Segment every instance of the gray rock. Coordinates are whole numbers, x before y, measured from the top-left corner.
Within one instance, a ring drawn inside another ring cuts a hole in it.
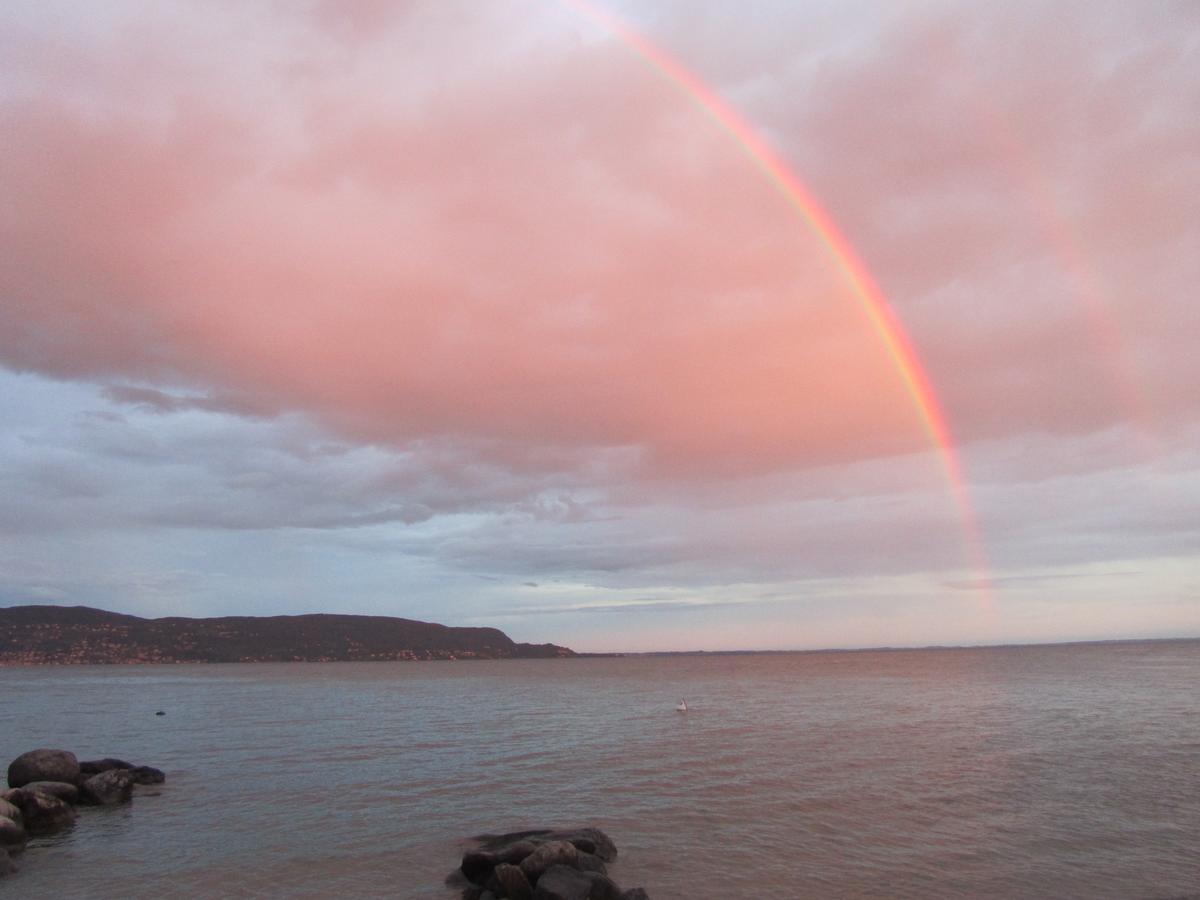
[[[41,834],[56,831],[74,822],[76,814],[72,806],[55,797],[38,791],[22,790],[12,801],[21,809],[24,827],[29,834]]]
[[[598,873],[602,875],[607,875],[607,868],[605,863],[601,858],[590,853],[579,851],[577,866],[581,871],[589,871]]]
[[[625,891],[621,896],[621,900],[649,900],[648,895],[644,889],[640,887]]]
[[[4,847],[24,844],[26,840],[26,833],[21,824],[9,817],[5,816],[0,816],[0,847]]]
[[[0,799],[0,817],[7,818],[19,822],[21,818],[20,809],[15,805],[6,799]]]
[[[584,872],[583,874],[591,880],[591,889],[588,900],[621,900],[622,892],[619,886],[605,875],[594,872]]]
[[[0,877],[16,872],[17,868],[13,863],[7,851],[0,847]]]
[[[533,893],[532,888],[526,876],[518,866],[501,862],[494,870],[494,876],[500,889],[500,895],[511,900],[532,900]]]
[[[105,759],[81,761],[79,765],[81,773],[87,775],[92,775],[113,769],[134,769],[134,765],[126,761],[114,758],[103,758]]]
[[[564,865],[553,865],[546,869],[539,879],[533,896],[535,900],[591,900],[592,881],[588,874]]]
[[[552,866],[559,865],[576,868],[578,864],[579,851],[569,841],[551,841],[540,845],[520,863],[520,868],[531,883],[537,882],[542,873]]]
[[[148,766],[138,766],[128,769],[131,775],[135,784],[142,785],[160,784],[165,782],[165,775],[161,770]]]
[[[26,791],[38,791],[55,797],[68,803],[74,803],[78,801],[79,791],[78,787],[74,784],[56,781],[36,781],[27,783],[22,789]]]
[[[75,755],[67,751],[43,748],[26,752],[11,762],[7,771],[8,784],[13,788],[18,788],[35,781],[46,781],[78,783],[80,775],[80,768]]]
[[[82,784],[80,790],[80,802],[95,805],[114,805],[127,802],[131,799],[134,781],[129,771],[121,769],[111,769],[89,777]]]

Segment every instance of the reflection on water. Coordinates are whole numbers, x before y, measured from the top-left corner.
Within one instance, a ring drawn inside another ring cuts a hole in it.
[[[534,825],[596,824],[610,832],[622,850],[614,875],[622,884],[644,884],[654,898],[825,897],[1171,897],[1200,887],[1200,719],[1197,715],[1200,641],[1062,647],[451,663],[304,664],[0,670],[0,756],[7,760],[34,746],[63,746],[85,757],[113,755],[166,769],[168,783],[119,810],[85,810],[74,830],[30,844],[19,874],[2,886],[28,897],[297,896],[453,897],[442,883],[467,835]],[[684,716],[673,709],[683,695],[692,709]]]

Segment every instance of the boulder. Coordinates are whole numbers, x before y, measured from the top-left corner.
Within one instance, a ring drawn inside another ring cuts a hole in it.
[[[593,898],[608,900],[608,894],[593,894],[594,886],[593,878],[598,877],[593,873],[585,873],[564,865],[553,865],[545,870],[539,879],[533,895],[534,900],[593,900]],[[619,892],[612,896],[619,899]]]
[[[0,847],[5,847],[24,844],[26,840],[26,833],[21,824],[9,817],[5,816],[0,816]]]
[[[591,881],[584,872],[562,865],[553,865],[544,872],[538,882],[534,895],[534,900],[589,900],[591,891]]]
[[[501,863],[494,869],[494,876],[500,889],[500,895],[511,900],[532,900],[533,890],[526,876],[518,866],[506,863]]]
[[[621,900],[622,890],[616,883],[603,874],[591,872],[582,873],[592,881],[591,891],[589,896],[590,900]]]
[[[460,867],[461,872],[469,882],[479,885],[486,883],[497,863],[496,856],[492,852],[477,850],[472,850],[465,853],[462,859]]]
[[[617,848],[610,838],[599,829],[586,827],[566,830],[537,829],[499,834],[485,834],[474,837],[479,846],[463,855],[462,867],[449,877],[446,883],[454,885],[454,879],[468,879],[473,883],[462,892],[463,900],[478,900],[490,893],[503,900],[622,900],[649,900],[641,888],[623,894],[620,887],[607,876],[607,864],[617,858]]]
[[[134,781],[129,771],[122,769],[110,769],[87,778],[80,786],[80,802],[95,805],[114,805],[127,802],[131,799]]]
[[[136,785],[143,785],[160,784],[165,782],[165,775],[161,770],[148,766],[139,766],[128,769]]]
[[[506,844],[490,843],[492,849],[472,850],[465,853],[460,867],[463,875],[474,884],[485,885],[494,869],[499,864],[519,864],[535,850],[536,845],[530,841],[519,838]]]
[[[74,784],[55,781],[35,781],[27,783],[22,789],[26,791],[36,791],[53,796],[68,803],[77,803],[80,789]]]
[[[518,840],[494,850],[497,863],[505,863],[513,865],[518,865],[536,849],[537,844],[529,840]]]
[[[586,853],[592,854],[607,862],[614,862],[617,857],[617,848],[610,838],[600,829],[589,827],[578,829],[552,832],[548,839],[569,841],[578,849]]]
[[[20,809],[7,799],[0,799],[0,817],[7,818],[19,822],[21,818]]]
[[[16,867],[13,863],[7,851],[0,847],[0,877],[10,874],[17,871]]]
[[[22,791],[12,801],[21,809],[23,822],[27,832],[31,834],[40,834],[56,831],[74,822],[76,815],[73,807],[54,796],[37,791]]]
[[[81,774],[78,761],[74,754],[63,750],[42,748],[26,752],[11,762],[7,771],[7,776],[10,787],[18,788],[35,781],[47,781],[77,783]]]
[[[520,868],[530,882],[535,883],[546,870],[555,865],[570,867],[575,870],[578,864],[579,852],[574,845],[567,841],[550,841],[540,845],[520,863]]]
[[[578,861],[576,867],[582,871],[588,871],[595,872],[602,875],[607,875],[607,868],[605,863],[601,858],[590,853],[580,851],[578,854]]]
[[[643,888],[639,887],[625,891],[621,896],[621,900],[650,900],[647,893]]]
[[[134,769],[134,765],[126,761],[114,758],[103,758],[105,759],[81,761],[79,767],[82,774],[88,775],[92,775],[113,769]]]

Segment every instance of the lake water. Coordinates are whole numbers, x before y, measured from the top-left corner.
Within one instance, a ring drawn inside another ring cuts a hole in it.
[[[443,882],[469,835],[535,826],[597,825],[611,834],[621,854],[611,873],[624,888],[643,884],[653,898],[961,897],[982,898],[1174,898],[1200,895],[1200,640],[1023,648],[475,662],[0,669],[0,755],[4,762],[35,746],[63,747],[84,758],[112,755],[165,769],[169,781],[115,810],[85,810],[71,832],[31,842],[16,875],[0,881],[0,894],[24,897],[347,897],[454,898]],[[684,715],[673,708],[682,696],[693,709]]]

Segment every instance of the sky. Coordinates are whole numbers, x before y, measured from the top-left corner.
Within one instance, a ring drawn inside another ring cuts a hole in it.
[[[149,617],[351,612],[501,628],[518,640],[555,642],[580,650],[785,649],[1200,636],[1200,5],[1193,2],[960,2],[503,0],[94,3],[10,0],[0,16],[0,605],[81,604]]]

